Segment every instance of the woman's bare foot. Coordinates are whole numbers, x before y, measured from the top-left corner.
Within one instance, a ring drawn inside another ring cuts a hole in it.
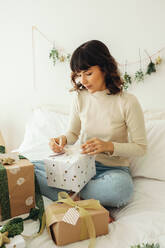
[[[82,200],[79,193],[71,192],[70,191],[69,195],[72,199],[74,201],[78,201]]]
[[[115,220],[110,214],[109,212],[109,222],[107,223],[111,223],[115,221]]]

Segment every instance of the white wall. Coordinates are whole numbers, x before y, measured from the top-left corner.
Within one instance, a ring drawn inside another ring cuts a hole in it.
[[[85,41],[93,39],[98,39],[104,42],[109,48],[112,54],[116,59],[120,63],[138,60],[138,49],[141,48],[143,58],[147,56],[142,52],[145,48],[150,54],[154,53],[165,45],[165,33],[163,29],[165,21],[165,0],[102,0],[35,0],[31,1],[27,0],[0,0],[0,28],[1,32],[0,45],[0,127],[7,145],[8,150],[18,147],[23,139],[24,129],[33,107],[44,104],[58,104],[68,108],[71,97],[67,90],[70,88],[70,73],[69,64],[58,64],[54,67],[48,58],[49,52],[52,47],[50,43],[46,40],[37,32],[35,32],[36,72],[36,89],[34,89],[33,84],[32,49],[31,34],[32,25],[37,26],[51,41],[55,40],[55,43],[58,48],[64,48],[66,52],[72,53],[75,48]],[[146,79],[144,83],[134,85],[128,90],[138,96],[143,108],[165,108],[164,92],[165,90],[165,62],[159,67],[159,71]],[[138,69],[138,65],[127,67],[129,72],[134,72]],[[161,55],[165,57],[165,50]]]

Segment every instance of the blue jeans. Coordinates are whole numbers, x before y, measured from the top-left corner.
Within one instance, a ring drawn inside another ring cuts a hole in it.
[[[80,192],[80,196],[84,199],[88,199],[93,198],[99,200],[103,206],[112,207],[119,207],[127,204],[131,199],[133,192],[133,183],[131,175],[128,167],[120,166],[115,167],[111,166],[106,166],[97,161],[96,162],[96,174],[85,186]],[[43,161],[31,161],[35,166],[35,173],[37,177],[40,186],[41,194],[49,198],[54,201],[56,201],[58,197],[58,192],[63,191],[69,192],[62,189],[50,187],[47,184],[46,173]]]

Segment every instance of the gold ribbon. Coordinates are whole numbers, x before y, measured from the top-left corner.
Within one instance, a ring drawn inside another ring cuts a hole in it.
[[[25,239],[31,239],[35,238],[39,236],[43,233],[46,223],[46,219],[45,212],[42,217],[42,223],[40,231],[37,233],[35,233],[31,235],[27,235],[21,234],[21,236]]]
[[[16,160],[9,157],[5,157],[7,158],[0,158],[0,162],[4,165],[12,165],[15,161]]]
[[[89,234],[90,242],[88,248],[94,248],[96,240],[96,236],[95,227],[92,218],[90,214],[86,209],[94,209],[96,210],[101,208],[100,202],[97,200],[93,199],[82,201],[73,201],[66,192],[59,192],[58,195],[58,199],[55,203],[62,202],[72,207],[74,207],[78,210],[81,217],[82,217],[81,232],[80,236],[80,240],[82,240],[86,239],[87,233]],[[69,209],[65,207],[61,207],[58,209],[54,209],[53,214],[54,214],[56,215],[64,213]],[[52,213],[48,213],[47,216],[47,227],[49,227],[50,223],[53,224],[52,221]],[[57,215],[57,219],[55,220],[60,221],[61,217],[61,215],[59,219]]]

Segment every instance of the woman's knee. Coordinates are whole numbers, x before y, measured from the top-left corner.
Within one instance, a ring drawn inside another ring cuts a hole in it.
[[[119,172],[115,172],[113,175],[113,184],[112,182],[113,188],[113,193],[114,191],[112,202],[112,206],[116,207],[120,207],[127,204],[131,199],[133,194],[133,181],[131,177],[127,172],[123,171]]]
[[[88,198],[88,199],[93,197],[94,198],[99,200],[102,205],[108,206],[119,207],[124,205],[128,203],[130,200],[132,196],[133,190],[133,182],[131,177],[127,172],[120,170],[113,170],[103,173],[98,179],[92,180],[89,182],[82,192],[82,197]]]

